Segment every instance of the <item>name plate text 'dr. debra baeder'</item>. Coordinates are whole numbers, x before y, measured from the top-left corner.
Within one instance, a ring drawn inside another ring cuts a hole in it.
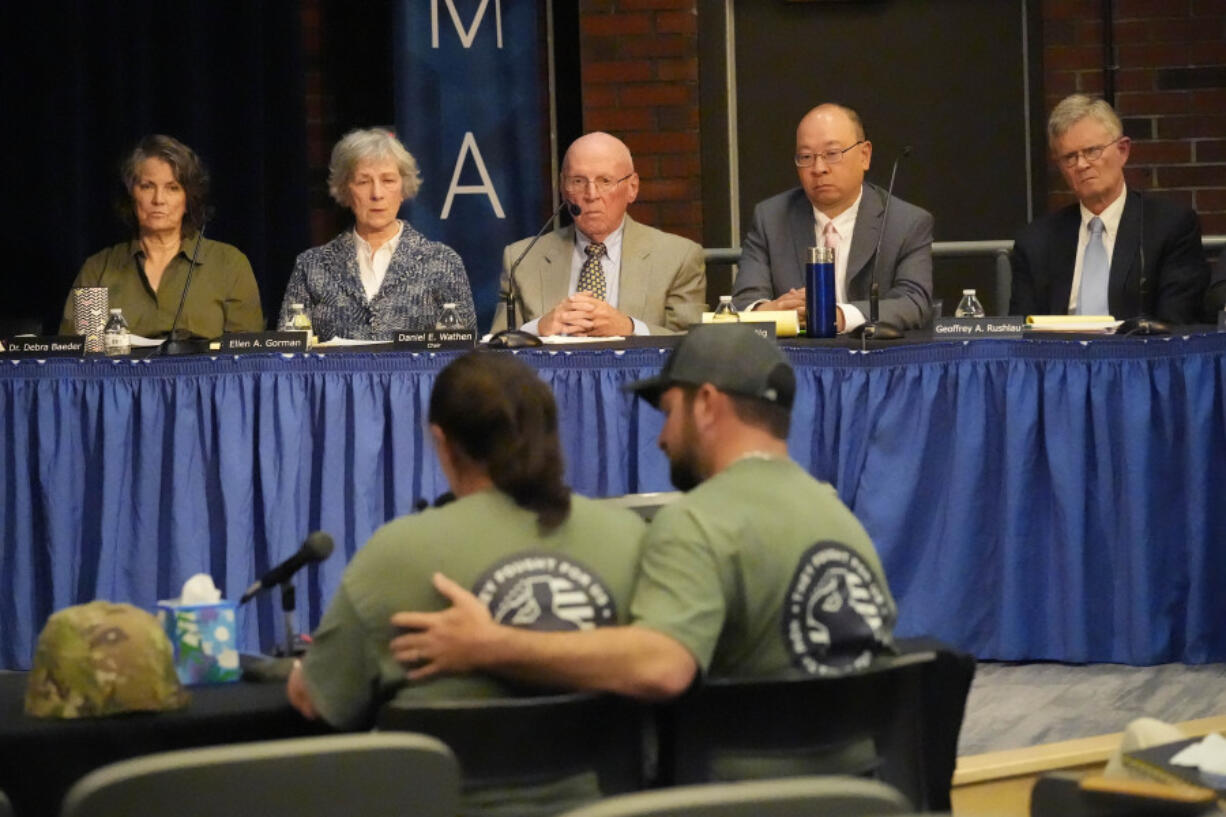
[[[269,332],[226,333],[221,336],[220,351],[227,354],[303,352],[307,351],[308,332],[304,331],[271,331]]]
[[[3,340],[4,356],[12,358],[85,357],[85,335],[34,336],[30,335],[10,338]]]
[[[399,350],[418,351],[449,350],[456,349],[461,350],[474,348],[476,344],[476,332],[470,329],[460,329],[456,330],[434,330],[424,331],[407,330],[393,332],[393,348]]]
[[[981,338],[985,337],[1004,338],[1021,338],[1024,332],[1025,316],[1003,316],[1001,317],[971,318],[942,318],[935,320],[933,331],[935,336],[949,338]]]

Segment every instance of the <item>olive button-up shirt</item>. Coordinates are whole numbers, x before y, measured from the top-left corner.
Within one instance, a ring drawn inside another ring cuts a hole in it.
[[[72,287],[105,286],[108,290],[109,308],[122,308],[131,332],[144,337],[165,336],[171,329],[185,284],[197,235],[193,233],[183,238],[180,249],[168,265],[156,291],[150,286],[144,272],[144,253],[137,239],[121,243],[96,253],[84,262]],[[243,253],[233,246],[205,238],[201,240],[196,267],[178,326],[199,337],[216,338],[224,332],[262,331],[265,327],[258,289],[250,263]],[[66,302],[60,332],[70,334],[74,330],[74,313],[71,295]]]

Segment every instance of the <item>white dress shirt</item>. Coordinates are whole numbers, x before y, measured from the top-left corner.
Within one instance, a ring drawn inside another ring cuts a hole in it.
[[[606,302],[617,309],[619,300],[620,268],[625,221],[624,217],[619,227],[604,240],[605,253],[601,259],[602,267],[606,277]],[[593,242],[576,227],[567,294],[573,295],[577,290],[577,285],[582,268],[587,259],[586,247]],[[650,331],[646,323],[629,315],[634,327],[634,335],[649,335]],[[539,335],[539,318],[526,323],[521,327],[524,331]]]
[[[815,246],[825,246],[824,232],[827,223],[833,222],[838,235],[835,251],[835,268],[836,302],[843,312],[844,322],[844,332],[849,332],[866,322],[865,317],[861,311],[847,302],[847,274],[848,260],[855,226],[863,194],[863,187],[854,203],[832,220],[815,207],[813,208],[815,220]]]
[[[354,230],[354,236],[361,281],[368,303],[376,295],[384,279],[391,260],[404,232],[404,222],[399,222],[399,227],[395,235],[377,249],[372,251],[371,245]]]
[[[1077,311],[1085,251],[1090,238],[1089,223],[1096,215],[1080,204],[1081,222],[1078,234],[1078,243],[1076,251],[1074,271],[1069,301],[1068,314],[1077,314]],[[1098,215],[1103,224],[1102,239],[1106,254],[1109,270],[1113,257],[1113,252],[1126,199],[1127,191],[1126,185],[1121,194]]]

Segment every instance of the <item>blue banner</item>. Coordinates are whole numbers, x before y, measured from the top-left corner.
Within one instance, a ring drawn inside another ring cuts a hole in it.
[[[497,300],[503,246],[535,232],[548,212],[548,110],[541,90],[546,87],[543,24],[537,2],[525,0],[400,0],[396,11],[395,76],[397,134],[419,163],[424,182],[416,199],[406,206],[406,217],[422,234],[452,246],[462,257],[472,285],[480,330],[488,330]]]

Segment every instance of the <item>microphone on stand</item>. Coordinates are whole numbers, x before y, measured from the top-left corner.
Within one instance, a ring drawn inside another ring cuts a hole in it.
[[[1116,335],[1133,336],[1169,335],[1173,332],[1171,326],[1165,322],[1148,317],[1149,311],[1149,280],[1145,267],[1144,240],[1144,225],[1143,194],[1138,194],[1138,200],[1140,220],[1139,237],[1139,250],[1140,269],[1138,287],[1140,302],[1140,312],[1138,316],[1123,321],[1116,331]]]
[[[196,240],[178,307],[170,331],[158,351],[159,355],[172,356],[203,353],[207,351],[207,340],[193,336],[190,332],[177,328],[183,310],[194,272],[198,262],[198,255],[207,223],[202,223]]]
[[[515,272],[526,256],[549,229],[555,219],[565,208],[572,217],[577,217],[582,211],[579,205],[564,200],[550,215],[532,240],[510,267],[508,273],[508,289],[506,299],[506,310],[507,328],[492,336],[487,345],[491,348],[507,349],[539,346],[543,343],[538,336],[515,328],[517,324],[515,307],[516,291]]]
[[[298,552],[266,573],[246,590],[240,600],[239,605],[243,605],[263,590],[285,583],[299,570],[306,565],[323,561],[331,554],[334,548],[334,540],[327,532],[317,531],[309,535]]]
[[[870,310],[869,321],[853,332],[853,336],[866,340],[896,340],[902,338],[902,332],[897,328],[887,323],[882,323],[879,318],[879,289],[878,270],[880,262],[880,252],[887,225],[889,211],[898,168],[901,161],[912,153],[912,146],[904,146],[894,161],[889,184],[886,194],[881,225],[874,253],[869,298]]]

